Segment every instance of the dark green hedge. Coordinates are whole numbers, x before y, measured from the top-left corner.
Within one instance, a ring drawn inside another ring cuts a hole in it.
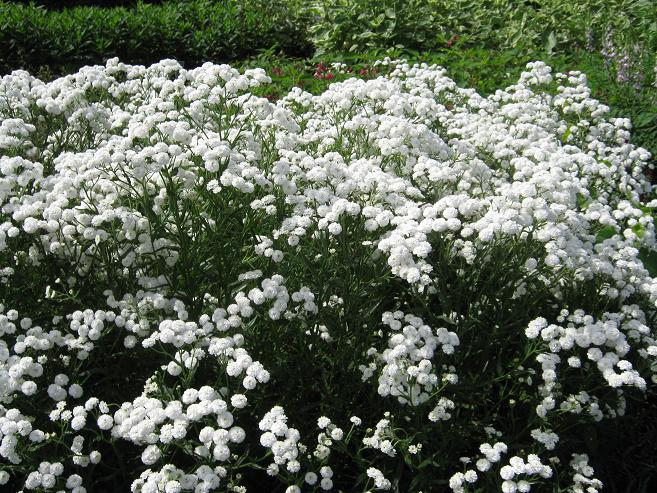
[[[83,6],[114,7],[122,6],[125,7],[135,6],[139,1],[150,4],[160,4],[167,0],[33,0],[29,1],[17,0],[8,0],[9,3],[21,3],[25,4],[30,3],[50,9],[59,10],[72,7]]]
[[[118,57],[125,63],[138,64],[150,64],[165,58],[175,58],[187,67],[196,66],[206,61],[221,62],[250,56],[261,50],[276,46],[289,55],[306,56],[312,52],[305,29],[306,23],[297,10],[293,11],[286,0],[189,0],[163,2],[160,6],[140,2],[132,8],[75,7],[58,11],[50,11],[34,4],[26,5],[0,1],[0,74],[21,68],[34,72],[44,67],[55,73],[73,70],[85,65],[102,63],[109,58]]]

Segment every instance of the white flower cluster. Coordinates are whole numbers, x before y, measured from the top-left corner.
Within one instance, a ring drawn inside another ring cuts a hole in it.
[[[329,418],[323,416],[318,419],[318,427],[322,430],[317,436],[317,445],[313,453],[314,457],[321,461],[327,458],[330,454],[332,445],[334,441],[341,441],[344,437],[344,431],[331,422]]]
[[[526,461],[522,458],[518,456],[510,457],[508,465],[503,466],[500,470],[500,477],[504,480],[502,484],[502,493],[526,492],[531,490],[531,482],[521,478],[522,475],[531,476],[539,476],[543,478],[550,478],[553,474],[553,470],[550,466],[542,464],[540,458],[535,454],[529,454]]]
[[[450,478],[449,483],[450,488],[456,493],[461,493],[466,491],[467,484],[475,483],[478,478],[476,471],[470,469],[462,473],[460,472],[456,473]]]
[[[143,347],[151,347],[157,341],[166,344],[173,344],[177,349],[185,345],[193,344],[196,340],[196,332],[199,326],[193,322],[188,322],[181,320],[163,320],[156,331],[152,332],[150,336],[142,341]],[[206,315],[206,324],[210,323],[207,319]],[[208,328],[209,333],[213,328]],[[205,331],[201,333],[205,336]]]
[[[35,490],[40,488],[49,489],[55,486],[59,477],[63,475],[64,469],[63,464],[59,462],[53,463],[45,462],[41,462],[37,471],[34,471],[28,474],[25,484],[25,489],[33,489]]]
[[[306,473],[304,477],[304,481],[311,486],[315,485],[319,482],[319,486],[322,490],[327,491],[333,489],[333,473],[332,469],[328,466],[322,466],[319,471],[319,477],[315,472],[311,472]]]
[[[199,389],[189,388],[184,391],[181,401],[174,400],[164,404],[159,399],[140,396],[131,403],[125,403],[115,412],[113,417],[105,414],[98,417],[98,426],[102,429],[110,429],[113,437],[126,439],[138,445],[146,445],[141,457],[144,464],[151,465],[159,461],[161,457],[161,448],[175,440],[181,440],[187,437],[190,427],[197,422],[204,423],[213,422],[218,427],[206,426],[201,429],[198,436],[199,443],[194,449],[195,454],[221,462],[228,460],[230,456],[229,444],[240,444],[246,437],[245,431],[238,426],[233,426],[234,417],[226,402],[217,391],[207,385]],[[246,397],[235,395],[230,400],[236,409],[246,406]]]
[[[603,485],[601,481],[593,477],[594,471],[592,467],[588,464],[589,458],[587,454],[573,454],[570,464],[573,472],[573,483],[569,489],[573,493],[597,493],[602,489]]]
[[[574,395],[561,395],[558,386],[558,366],[566,360],[567,368],[562,372],[587,372],[590,365],[594,363],[607,385],[617,390],[618,407],[607,411],[611,416],[624,413],[625,403],[623,387],[636,387],[642,390],[646,389],[646,381],[627,358],[633,347],[640,358],[648,360],[652,366],[652,380],[656,377],[655,353],[655,339],[647,325],[645,313],[637,305],[625,305],[620,313],[606,313],[598,320],[581,310],[575,310],[571,313],[564,309],[558,318],[558,323],[566,325],[549,324],[545,318],[539,317],[528,324],[524,334],[530,339],[543,339],[550,353],[540,353],[536,359],[541,365],[543,383],[540,388],[543,399],[536,409],[537,414],[544,419],[554,409],[576,413],[580,413],[583,405],[587,405],[589,414],[599,421],[604,415],[597,402],[597,397],[584,391]],[[534,438],[553,447],[556,441],[537,431]]]
[[[455,404],[452,400],[445,397],[441,397],[436,405],[428,415],[429,420],[433,422],[444,421],[448,421],[451,417],[451,413],[449,413],[449,410],[453,410],[455,408]]]
[[[222,328],[226,327],[226,322],[222,323],[226,315],[229,314],[228,326],[240,326],[235,324],[239,317],[249,318],[255,313],[251,303],[257,306],[261,305],[273,300],[273,303],[268,311],[269,317],[274,320],[278,320],[287,308],[290,297],[287,289],[283,284],[285,280],[281,275],[276,274],[270,278],[263,279],[261,282],[261,288],[253,288],[246,294],[242,292],[238,293],[233,304],[229,305],[226,310],[220,309],[214,313],[213,320]]]
[[[285,465],[288,471],[294,473],[300,471],[300,462],[298,462],[300,442],[300,434],[298,430],[287,426],[287,418],[281,406],[275,406],[263,417],[259,424],[259,429],[263,432],[260,438],[260,442],[262,446],[270,449],[273,454],[274,463],[270,466],[272,475],[278,474],[279,466]]]
[[[444,328],[440,328],[434,331],[417,316],[398,311],[394,312],[385,312],[382,316],[382,323],[390,327],[393,332],[388,341],[388,348],[381,354],[374,352],[369,353],[384,363],[378,381],[378,393],[384,397],[390,395],[394,396],[403,404],[417,406],[429,400],[432,393],[440,381],[439,377],[434,373],[434,363],[432,363],[436,349],[440,348],[444,354],[451,355],[459,344],[458,336]],[[366,373],[372,370],[364,367],[362,371]],[[408,325],[403,325],[402,321]]]
[[[373,467],[369,467],[366,472],[368,477],[374,480],[374,484],[376,489],[383,490],[387,490],[391,489],[391,482],[387,479],[385,477],[382,472],[378,469]]]
[[[553,475],[552,467],[542,464],[537,454],[529,454],[526,461],[518,456],[511,457],[508,464],[503,466],[499,470],[499,475],[502,480],[501,489],[502,493],[525,493],[530,491],[535,478],[521,479],[520,475],[539,476],[546,479]],[[489,471],[493,465],[501,461],[501,455],[508,451],[507,445],[502,442],[498,442],[493,445],[484,442],[479,448],[482,455],[475,463],[476,469],[482,472]],[[450,488],[455,492],[460,493],[466,491],[467,483],[474,484],[479,478],[477,472],[471,469],[463,473],[459,472],[454,474],[450,479]]]
[[[531,432],[531,436],[538,442],[542,444],[547,450],[554,450],[554,449],[559,441],[559,436],[555,433],[551,431],[544,431],[540,429],[533,429]]]
[[[389,456],[392,457],[396,456],[397,451],[394,446],[393,442],[394,436],[390,427],[391,423],[390,418],[393,417],[389,415],[385,418],[380,420],[375,427],[372,436],[363,438],[363,444],[367,447],[377,449]]]
[[[14,464],[22,463],[22,459],[18,454],[16,449],[19,445],[19,438],[26,437],[25,443],[41,443],[44,439],[44,432],[33,427],[31,422],[19,410],[14,408],[8,409],[0,405],[0,456]]]
[[[516,84],[485,97],[456,85],[440,67],[387,61],[391,74],[372,80],[349,79],[315,96],[296,88],[275,104],[248,92],[270,79],[259,69],[244,71],[209,63],[189,71],[171,59],[147,67],[124,65],[115,59],[46,84],[21,70],[0,78],[0,257],[0,289],[10,294],[0,308],[0,455],[14,465],[55,437],[62,425],[77,468],[101,459],[97,453],[81,454],[94,415],[98,430],[141,446],[144,465],[166,464],[160,470],[148,469],[133,484],[133,491],[212,491],[229,472],[231,452],[245,440],[247,431],[235,424],[237,410],[262,415],[246,403],[275,402],[263,384],[276,377],[259,361],[280,361],[278,350],[305,356],[309,341],[304,337],[269,344],[267,324],[313,332],[339,352],[361,335],[369,342],[383,335],[387,349],[355,355],[356,367],[368,355],[376,361],[360,367],[365,381],[377,374],[379,396],[395,396],[408,412],[430,403],[429,421],[452,421],[459,402],[437,394],[475,369],[457,367],[468,351],[456,350],[466,334],[480,307],[452,307],[453,274],[465,276],[491,265],[523,275],[496,287],[520,307],[544,295],[569,307],[555,321],[532,314],[523,337],[508,339],[539,349],[540,381],[531,405],[542,422],[527,428],[537,447],[551,450],[567,439],[550,419],[557,411],[586,412],[596,420],[625,412],[624,390],[645,390],[657,377],[657,342],[652,324],[657,306],[657,286],[649,260],[657,245],[653,215],[657,202],[642,203],[654,190],[643,174],[649,154],[629,143],[629,120],[609,117],[609,108],[594,100],[583,73],[553,74],[543,62],[530,63]],[[348,258],[350,272],[380,265],[399,285],[399,297],[382,316],[384,329],[348,326],[353,301],[319,275],[335,258]],[[143,372],[144,395],[76,403],[95,383],[82,377],[107,347],[130,360],[156,358],[162,372]],[[289,427],[282,406],[275,406],[260,420],[261,442],[274,456],[267,473],[283,477],[300,472],[304,451],[299,430]],[[555,472],[534,455],[513,458],[499,470],[504,492],[529,491],[530,483]],[[499,461],[507,446],[500,443],[483,447],[476,468],[453,476],[449,486],[460,492]],[[362,443],[391,457],[397,456],[389,412]],[[344,441],[342,430],[322,419],[315,459],[326,460],[332,442]],[[613,407],[585,384],[591,372],[618,396]],[[575,487],[598,488],[581,459],[575,460]],[[50,488],[51,465],[30,474],[25,487]],[[319,474],[306,473],[306,483],[333,488],[333,470],[324,465]],[[174,448],[198,461],[189,475],[170,463]],[[381,490],[392,486],[378,466],[362,472]],[[580,288],[598,300],[577,311],[569,300]],[[30,298],[18,291],[29,276],[41,284]],[[82,493],[81,476],[70,475],[65,487]],[[226,378],[215,386],[190,383],[206,377]],[[583,383],[564,396],[564,379]],[[517,255],[512,261],[494,255],[503,249]],[[431,328],[434,316],[453,329]],[[52,433],[32,428],[43,421],[54,428]],[[352,258],[352,247],[362,248],[363,258]],[[222,467],[198,466],[202,462],[222,462]],[[601,314],[594,306],[614,306]],[[532,391],[531,376],[522,381]]]
[[[477,460],[475,464],[477,469],[482,472],[488,471],[493,464],[500,462],[501,458],[501,455],[507,452],[508,448],[506,444],[502,442],[497,442],[494,444],[484,443],[480,445],[479,450],[482,454],[481,458]]]
[[[270,375],[260,362],[254,361],[245,349],[240,347],[244,342],[244,338],[240,333],[233,336],[220,338],[214,337],[210,339],[209,344],[208,353],[217,357],[225,362],[227,375],[234,377],[240,377],[243,373],[242,384],[243,388],[247,390],[251,390],[255,388],[258,383],[264,384],[269,381]]]
[[[192,473],[186,473],[170,463],[162,467],[159,471],[155,471],[148,469],[141,474],[139,478],[132,482],[131,489],[131,493],[179,493],[182,491],[192,491],[195,493],[208,493],[217,489],[220,485],[221,479],[226,477],[227,473],[226,469],[220,465],[212,468],[207,465],[203,465],[199,467]]]

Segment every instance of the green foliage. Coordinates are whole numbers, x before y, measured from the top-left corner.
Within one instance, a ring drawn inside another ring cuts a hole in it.
[[[187,66],[195,66],[207,61],[226,61],[251,55],[257,51],[276,45],[288,54],[303,55],[309,54],[310,46],[304,33],[305,22],[292,3],[281,0],[270,2],[259,0],[214,2],[209,0],[193,0],[184,2],[165,2],[161,5],[152,5],[140,2],[133,8],[115,8],[79,7],[52,12],[38,6],[0,2],[0,72],[5,73],[18,68],[34,71],[45,66],[54,74],[64,73],[85,65],[100,63],[112,57],[119,57],[122,61],[137,64],[149,64],[165,58],[174,58]]]
[[[311,28],[318,55],[330,51],[340,51],[359,52],[376,47],[401,48],[430,48],[436,45],[439,40],[444,40],[444,35],[436,26],[440,24],[428,2],[420,0],[363,0],[355,2],[346,0],[316,2],[310,10],[319,16],[320,21]]]
[[[402,47],[419,50],[441,47],[455,36],[464,37],[468,46],[489,46],[503,49],[521,47],[532,50],[539,46],[548,52],[569,50],[574,46],[586,46],[588,32],[599,43],[610,28],[621,36],[654,48],[657,42],[657,10],[651,0],[601,0],[583,1],[555,0],[527,0],[523,2],[508,0],[431,0],[427,1],[323,0],[314,3],[311,9],[319,18],[312,30],[313,40],[320,53],[335,51],[361,51],[374,47],[397,48]]]

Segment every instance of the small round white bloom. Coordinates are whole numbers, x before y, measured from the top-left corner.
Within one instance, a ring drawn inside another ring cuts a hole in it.
[[[104,415],[99,416],[97,423],[99,428],[102,430],[109,430],[113,425],[114,420],[113,420],[112,416],[111,416],[107,414],[102,414]]]
[[[312,472],[308,472],[307,474],[306,472],[304,479],[307,484],[312,485],[316,484],[318,480],[318,477],[316,473]]]
[[[332,223],[328,226],[328,230],[331,235],[339,235],[342,231],[342,226],[338,223]]]
[[[476,471],[472,470],[469,470],[464,473],[464,479],[469,483],[473,483],[477,481],[478,477]]]
[[[260,440],[261,445],[267,448],[271,448],[276,441],[276,436],[272,433],[268,431],[261,435]]]
[[[515,493],[517,490],[517,484],[513,481],[507,480],[502,483],[502,488],[501,488],[503,493]]]
[[[181,485],[178,481],[174,480],[172,480],[167,482],[165,487],[164,489],[165,493],[180,493],[182,489]]]
[[[82,397],[83,393],[83,388],[78,384],[73,384],[69,387],[68,392],[70,396],[76,399]]]
[[[231,405],[236,408],[239,409],[245,408],[248,402],[247,397],[243,394],[235,394],[231,396]]]
[[[271,257],[274,262],[280,262],[283,260],[284,256],[283,252],[280,250],[274,250],[272,253]]]
[[[33,381],[25,381],[21,386],[21,390],[25,395],[30,396],[35,394],[37,390],[37,384]]]
[[[528,481],[524,480],[522,480],[517,483],[517,491],[521,492],[522,493],[527,493],[532,490],[531,489],[531,485]]]
[[[236,443],[242,443],[244,441],[246,434],[243,428],[239,427],[232,427],[229,431],[229,438],[231,442]]]
[[[27,477],[25,483],[25,488],[30,490],[40,488],[42,484],[42,474],[37,471],[32,471]]]
[[[234,422],[234,418],[231,412],[225,411],[217,416],[217,424],[222,428],[230,428]]]
[[[72,419],[71,424],[71,428],[74,430],[78,431],[82,429],[85,426],[86,422],[86,417],[82,416],[76,416]]]
[[[54,381],[55,385],[63,386],[67,385],[69,381],[69,377],[67,375],[63,374],[59,374],[55,376]]]
[[[66,488],[68,489],[72,489],[81,486],[82,482],[82,477],[77,474],[73,474],[67,478],[66,484]]]
[[[47,473],[42,475],[41,482],[42,488],[49,489],[55,486],[56,482],[56,478],[53,474]]]
[[[215,460],[222,462],[227,460],[230,456],[230,450],[227,446],[222,444],[215,445],[213,452],[213,456]]]
[[[477,460],[476,464],[475,464],[477,469],[482,472],[488,471],[489,470],[491,466],[491,462],[484,458],[480,458],[482,459]]]
[[[61,476],[59,475],[63,474],[64,468],[63,464],[60,462],[56,462],[49,465],[49,472],[54,475],[57,476]]]
[[[182,366],[176,362],[174,361],[170,361],[167,366],[166,369],[169,374],[173,376],[177,376],[181,374],[182,372]]]
[[[43,431],[39,430],[33,430],[29,435],[30,442],[31,441],[35,443],[39,443],[43,441],[45,437],[45,433]]]
[[[127,335],[124,339],[123,343],[125,348],[130,349],[134,348],[135,347],[137,342],[137,338],[133,335]]]
[[[242,384],[245,389],[250,390],[254,389],[256,386],[257,382],[255,378],[251,376],[246,376],[243,380]]]
[[[324,490],[328,490],[332,489],[333,485],[333,481],[330,478],[326,477],[320,481],[320,487]]]
[[[181,399],[183,403],[188,405],[193,403],[197,401],[198,397],[198,391],[195,389],[191,388],[184,391]]]
[[[62,401],[66,399],[67,392],[60,385],[54,384],[50,384],[47,390],[48,395],[55,401]]]
[[[161,455],[160,449],[155,445],[149,445],[142,453],[141,458],[142,462],[146,465],[151,465],[156,463],[159,459]]]
[[[505,480],[512,480],[516,474],[513,467],[512,466],[506,465],[501,468],[500,472],[500,476]]]
[[[338,428],[334,428],[331,432],[331,437],[332,439],[338,441],[343,439],[344,433],[342,429]]]
[[[287,463],[286,469],[287,467],[288,472],[295,473],[299,471],[300,469],[300,463],[296,460],[292,460]]]

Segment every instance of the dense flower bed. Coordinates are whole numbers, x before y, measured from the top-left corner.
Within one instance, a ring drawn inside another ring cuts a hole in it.
[[[589,424],[623,415],[627,404],[657,380],[655,241],[650,185],[643,175],[649,153],[628,143],[630,121],[608,117],[608,108],[591,98],[583,73],[555,74],[542,62],[530,63],[517,84],[485,98],[455,85],[440,67],[387,62],[388,74],[373,80],[347,79],[315,97],[296,88],[275,104],[250,93],[269,79],[264,72],[209,64],[189,71],[169,59],[147,68],[113,61],[45,84],[21,71],[0,80],[0,457],[0,481],[24,490],[85,492],[87,488],[149,492],[381,490],[416,491],[599,491],[602,486],[589,462],[582,434]]]

